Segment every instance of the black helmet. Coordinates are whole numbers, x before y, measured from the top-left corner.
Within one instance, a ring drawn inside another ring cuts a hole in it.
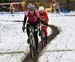
[[[30,3],[29,3],[27,7],[28,9],[29,10],[34,11],[35,9],[35,8],[34,4]]]

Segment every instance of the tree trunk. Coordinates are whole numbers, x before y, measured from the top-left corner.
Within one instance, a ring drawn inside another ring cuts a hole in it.
[[[67,8],[69,10],[70,10],[69,7],[70,9],[69,3],[70,5],[70,0],[66,0]]]

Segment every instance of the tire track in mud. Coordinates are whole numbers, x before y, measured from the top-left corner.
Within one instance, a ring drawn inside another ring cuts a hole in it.
[[[42,48],[41,43],[40,41],[39,46],[39,54],[37,55],[33,58],[30,57],[30,53],[27,54],[27,55],[22,62],[37,62],[40,55],[40,54],[44,48]],[[52,38],[53,39],[60,33],[58,27],[54,26],[55,25],[51,25],[49,26],[52,31],[52,32],[48,37],[48,43],[47,44],[51,42]],[[46,47],[46,46],[45,45],[45,47]]]

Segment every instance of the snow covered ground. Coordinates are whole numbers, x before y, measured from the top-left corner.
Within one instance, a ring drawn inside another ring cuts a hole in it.
[[[59,35],[53,40],[52,40],[50,44],[48,44],[46,48],[43,50],[43,54],[41,54],[41,56],[38,61],[39,62],[75,62],[75,37],[74,39],[75,35],[75,16],[58,16],[60,17],[56,16],[51,17],[51,16],[50,14],[51,23],[49,23],[55,25],[60,28],[58,29],[61,31]]]
[[[29,47],[26,41],[27,40],[27,36],[25,32],[24,34],[22,31],[22,22],[17,23],[19,22],[11,22],[14,21],[18,20],[16,21],[20,20],[23,21],[24,15],[22,14],[3,14],[1,15],[0,16],[0,62],[21,62],[26,55],[29,51]]]
[[[39,58],[38,62],[75,62],[75,44],[74,40],[75,42],[74,36],[75,38],[75,26],[74,28],[75,22],[75,16],[63,16],[66,15],[75,15],[75,12],[70,12],[72,13],[62,14],[64,13],[56,14],[49,14],[49,18],[50,18],[49,24],[55,25],[55,26],[59,27],[60,32],[61,31],[59,35],[53,40],[52,40],[50,44],[48,44],[46,48],[43,51],[43,52]],[[26,41],[27,39],[26,33],[23,33],[21,27],[22,29],[22,22],[12,22],[10,21],[20,20],[22,21],[24,17],[24,15],[22,14],[13,14],[15,15],[7,14],[9,15],[5,14],[0,14],[0,62],[21,62],[26,55],[29,51],[29,47]],[[51,29],[48,28],[48,32],[49,34],[51,33]]]

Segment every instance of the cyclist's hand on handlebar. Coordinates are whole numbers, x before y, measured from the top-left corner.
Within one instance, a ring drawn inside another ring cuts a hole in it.
[[[42,20],[42,22],[41,20],[42,24],[46,25],[47,27],[48,25],[49,24],[45,22],[47,21]]]
[[[47,23],[45,23],[46,26],[51,26]]]

